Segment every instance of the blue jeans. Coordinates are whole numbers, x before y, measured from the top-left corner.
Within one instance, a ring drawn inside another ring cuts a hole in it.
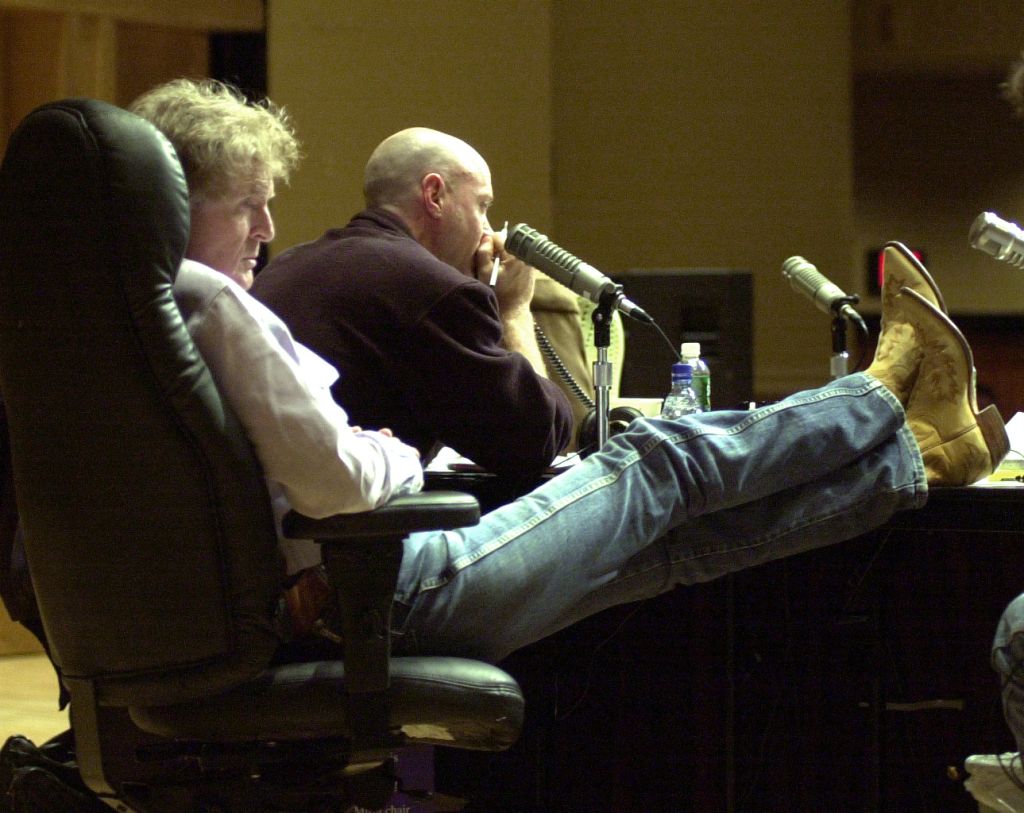
[[[527,495],[484,516],[479,525],[454,531],[415,534],[407,542],[396,595],[396,652],[459,655],[494,661],[607,607],[660,594],[677,585],[708,581],[731,572],[851,538],[883,523],[894,511],[922,506],[928,494],[920,453],[897,399],[872,376],[856,374],[755,411],[710,412],[677,420],[639,419],[588,459]]]
[[[1008,606],[1001,617],[993,643],[992,664],[1001,677],[1002,683],[1002,699],[1005,719],[1016,741],[1018,751],[1024,752],[1024,594],[1014,599]]]

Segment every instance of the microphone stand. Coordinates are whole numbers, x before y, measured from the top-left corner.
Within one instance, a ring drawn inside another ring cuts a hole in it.
[[[594,325],[594,338],[597,355],[593,368],[597,425],[597,449],[602,448],[609,438],[610,391],[612,379],[612,364],[608,358],[608,349],[611,343],[611,325],[613,309],[623,290],[621,285],[616,285],[601,293],[598,303],[592,314],[592,321]]]
[[[833,353],[830,362],[830,373],[834,381],[848,374],[848,361],[849,355],[847,351],[846,332],[846,319],[842,314],[843,305],[854,305],[859,302],[859,298],[856,294],[835,300],[831,306],[834,315],[831,326],[832,348]]]

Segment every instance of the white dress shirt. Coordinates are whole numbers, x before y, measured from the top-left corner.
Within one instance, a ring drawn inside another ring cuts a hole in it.
[[[294,339],[282,321],[230,279],[200,263],[184,260],[173,288],[189,331],[220,390],[246,430],[265,472],[280,533],[280,519],[290,507],[312,518],[370,510],[398,495],[421,490],[423,482],[422,468],[416,449],[377,431],[352,431],[346,413],[333,399],[329,389],[339,375],[331,365]],[[281,539],[290,573],[320,562],[319,546],[309,541]]]

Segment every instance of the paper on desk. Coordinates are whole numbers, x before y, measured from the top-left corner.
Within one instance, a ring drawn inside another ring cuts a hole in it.
[[[450,447],[445,446],[441,448],[435,456],[425,467],[425,472],[439,472],[464,471],[476,468],[471,460],[461,455]],[[579,461],[578,455],[567,455],[557,456],[548,468],[549,472],[561,471],[574,465]]]
[[[1024,413],[1017,412],[1006,425],[1006,430],[1009,440],[1010,450],[1006,457],[994,472],[989,477],[979,481],[978,485],[990,485],[997,483],[1008,485],[1019,485],[1024,484]]]
[[[444,445],[423,469],[428,472],[449,472],[451,464],[465,459],[454,450]]]
[[[1006,425],[1006,430],[1010,442],[1011,454],[1015,454],[1024,461],[1024,413],[1017,412]]]

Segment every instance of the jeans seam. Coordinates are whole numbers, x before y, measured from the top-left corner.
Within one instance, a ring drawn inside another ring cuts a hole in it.
[[[458,573],[508,544],[570,505],[585,497],[614,483],[623,475],[625,469],[642,458],[637,452],[621,465],[604,476],[587,482],[586,486],[578,489],[550,504],[545,511],[531,516],[528,520],[510,528],[500,535],[481,545],[471,553],[457,558],[450,563],[442,576],[423,581],[418,592],[423,593],[437,589],[451,582]]]

